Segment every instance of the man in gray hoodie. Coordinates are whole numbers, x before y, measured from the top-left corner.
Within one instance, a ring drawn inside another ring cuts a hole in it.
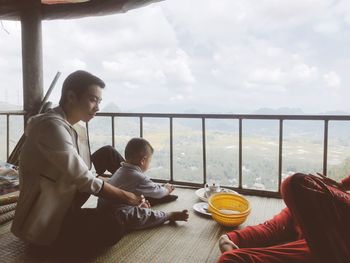
[[[21,239],[35,245],[44,246],[69,243],[73,246],[88,244],[112,244],[119,240],[125,230],[113,220],[107,220],[113,216],[109,214],[102,215],[95,209],[81,209],[81,196],[93,194],[104,198],[132,205],[139,205],[146,201],[143,197],[120,189],[94,176],[90,170],[90,153],[86,151],[86,142],[79,137],[75,125],[80,121],[88,122],[95,116],[102,98],[102,91],[105,85],[103,81],[95,76],[85,71],[75,71],[64,80],[59,106],[43,114],[38,115],[31,118],[25,130],[26,139],[21,152],[19,165],[20,185],[20,194],[11,231]],[[79,133],[85,132],[81,127]]]

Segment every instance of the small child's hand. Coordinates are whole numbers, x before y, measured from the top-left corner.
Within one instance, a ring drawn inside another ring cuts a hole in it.
[[[169,194],[175,189],[174,185],[167,183],[163,186],[168,190]]]
[[[142,202],[139,206],[139,207],[146,208],[151,208],[151,206],[148,200],[146,200],[142,201]]]

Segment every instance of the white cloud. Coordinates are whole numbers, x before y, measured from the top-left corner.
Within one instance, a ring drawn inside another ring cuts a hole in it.
[[[2,85],[0,85],[0,101],[5,101],[17,105],[22,103],[22,77],[21,73],[22,69],[21,50],[21,45],[20,22],[15,22],[1,21],[0,30],[0,69],[1,81]]]
[[[333,71],[327,72],[329,73],[324,74],[323,78],[327,85],[331,88],[335,89],[340,87],[341,83],[341,79],[337,73]]]
[[[102,64],[105,69],[113,72],[115,80],[116,79],[133,81],[140,84],[153,83],[154,85],[165,84],[171,85],[171,83],[185,84],[189,84],[195,81],[188,64],[188,59],[185,53],[180,50],[173,52],[166,50],[156,51],[154,53],[146,52],[128,53],[116,54],[113,60],[102,61]]]
[[[62,62],[62,68],[66,69],[68,71],[74,71],[78,69],[86,69],[87,66],[85,62],[78,58],[73,58],[69,59],[63,59]]]
[[[339,32],[340,28],[340,26],[337,21],[323,21],[325,22],[321,22],[315,25],[313,28],[316,32],[326,34],[333,34]]]
[[[45,89],[57,70],[61,70],[63,74],[52,96],[57,102],[62,81],[71,71],[81,68],[88,70],[105,80],[107,85],[104,102],[114,101],[123,109],[150,104],[167,104],[178,105],[182,109],[198,107],[200,111],[207,112],[210,104],[227,112],[233,109],[251,111],[261,107],[299,107],[306,111],[337,110],[350,110],[347,99],[350,95],[350,90],[340,88],[350,86],[350,78],[347,71],[350,66],[349,34],[350,16],[350,3],[346,0],[333,1],[329,0],[219,0],[178,0],[174,1],[164,1],[123,14],[74,20],[45,21],[43,25],[44,67]],[[7,23],[6,27],[10,33],[0,30],[0,74],[7,85],[21,88],[20,31],[19,23]],[[316,93],[318,97],[317,104],[313,99]],[[333,96],[332,102],[329,101],[329,95]]]
[[[315,79],[318,75],[318,71],[317,67],[304,64],[305,63],[299,63],[301,64],[296,64],[292,69],[292,73],[294,73],[295,77],[300,79],[302,80]]]
[[[170,97],[170,100],[173,101],[182,101],[184,98],[184,96],[180,94],[175,95],[177,96]]]
[[[282,72],[280,68],[270,68],[272,69],[266,68],[258,68],[254,70],[253,71],[251,75],[251,79],[256,82],[267,83],[277,83],[281,82],[284,73]]]

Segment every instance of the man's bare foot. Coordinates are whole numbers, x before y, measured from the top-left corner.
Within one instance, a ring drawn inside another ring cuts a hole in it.
[[[240,248],[236,245],[236,244],[232,242],[226,234],[225,234],[221,236],[219,240],[219,247],[222,253],[228,251]]]
[[[181,211],[171,212],[169,214],[169,221],[188,221],[189,216],[188,211],[189,210],[185,210]]]

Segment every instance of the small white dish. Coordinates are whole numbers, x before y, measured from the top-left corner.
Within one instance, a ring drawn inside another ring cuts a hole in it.
[[[207,202],[208,200],[206,196],[206,192],[205,188],[201,188],[197,190],[196,189],[195,193],[198,197],[198,198],[204,202]],[[225,188],[221,188],[221,193],[234,193],[239,195],[240,194],[235,191],[230,189]]]
[[[208,212],[208,203],[204,202],[201,202],[194,204],[193,207],[194,210],[199,213],[207,216],[211,216],[211,214],[212,213]]]

